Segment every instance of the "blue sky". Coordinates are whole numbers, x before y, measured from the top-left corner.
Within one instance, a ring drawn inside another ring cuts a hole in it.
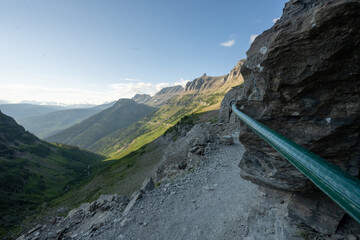
[[[215,76],[227,74],[235,65],[237,61],[246,57],[246,51],[250,45],[250,36],[260,34],[274,24],[273,20],[280,17],[286,0],[254,0],[250,1],[210,0],[91,0],[1,0],[0,8],[0,99],[13,102],[28,101],[70,103],[91,103],[96,104],[124,97],[130,97],[137,93],[154,93],[163,87],[185,82],[205,74]]]

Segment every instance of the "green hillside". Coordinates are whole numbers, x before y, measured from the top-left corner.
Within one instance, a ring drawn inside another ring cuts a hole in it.
[[[74,184],[89,177],[99,171],[104,164],[102,161],[103,157],[92,153],[80,150],[75,147],[60,145],[54,145],[41,141],[33,135],[27,132],[11,118],[5,115],[0,112],[0,217],[0,236],[4,236],[22,221],[25,216],[32,215],[40,205],[62,194],[71,189]]]
[[[106,194],[113,194],[115,193],[129,196],[140,187],[142,183],[147,176],[154,176],[156,169],[156,167],[160,162],[169,142],[168,142],[163,138],[157,138],[157,139],[122,157],[113,161],[107,161],[108,166],[104,168],[97,174],[80,183],[69,191],[48,203],[46,207],[43,210],[43,215],[48,215],[54,209],[61,207],[69,207],[69,209],[79,206],[82,202],[90,202],[96,199],[101,195]],[[181,124],[193,125],[201,122],[205,122],[217,116],[213,111],[212,111],[189,115],[181,119]],[[175,129],[170,128],[170,131]]]
[[[114,103],[105,104],[90,108],[69,109],[52,112],[46,114],[35,116],[28,118],[18,119],[17,122],[26,128],[26,129],[40,138],[45,138],[55,134],[78,123],[103,110],[112,106]]]
[[[52,200],[42,207],[40,216],[45,217],[51,215],[58,207],[69,207],[70,209],[79,205],[84,202],[89,202],[96,199],[103,194],[112,194],[116,193],[129,196],[134,191],[140,187],[143,180],[148,176],[154,176],[156,167],[160,163],[163,154],[166,149],[168,142],[159,137],[167,131],[177,130],[173,126],[177,124],[195,124],[201,122],[212,121],[216,121],[217,117],[217,111],[225,94],[232,86],[242,84],[242,76],[233,74],[221,88],[213,87],[209,84],[205,87],[200,88],[203,84],[198,84],[189,91],[180,93],[176,96],[166,102],[163,106],[137,121],[134,121],[127,126],[119,130],[115,130],[109,133],[94,143],[90,145],[90,149],[104,155],[112,156],[104,163],[109,164],[96,174],[89,177],[84,181],[80,181],[64,194],[60,195]],[[95,118],[98,114],[82,122],[79,126],[91,120],[93,124],[99,123],[107,119]],[[220,78],[208,78],[213,84],[219,84],[218,79],[223,82],[227,76]],[[108,118],[113,116],[109,110],[116,109],[116,104],[114,107],[103,111],[108,113],[104,117]],[[208,82],[202,78],[197,79],[206,85]],[[26,220],[23,224],[28,225],[32,220],[31,218]],[[138,106],[133,103],[129,102],[134,106]]]
[[[166,132],[165,131],[177,123],[182,117],[198,112],[204,112],[218,109],[225,92],[223,93],[216,93],[182,94],[171,99],[154,113],[122,130],[114,132],[105,137],[92,146],[92,148],[95,152],[111,156],[111,159],[118,159],[154,140]]]
[[[169,92],[176,93],[172,98],[167,100],[157,111],[141,120],[130,125],[124,129],[112,132],[95,143],[91,147],[92,151],[109,156],[113,159],[118,159],[125,156],[133,151],[138,149],[146,144],[151,142],[163,134],[168,129],[173,126],[183,117],[189,114],[206,112],[216,110],[220,108],[220,104],[225,94],[233,87],[243,83],[243,79],[240,73],[240,69],[244,61],[242,60],[226,75],[218,77],[213,77],[204,75],[186,84],[185,91],[178,87],[165,88],[165,95]],[[162,92],[161,90],[158,95]]]
[[[109,134],[123,129],[133,123],[154,112],[156,108],[151,107],[137,103],[133,100],[129,99],[120,99],[113,106],[98,113],[85,120],[80,123],[73,126],[45,139],[51,142],[55,142],[78,146],[89,150],[93,151],[93,145],[98,141]]]

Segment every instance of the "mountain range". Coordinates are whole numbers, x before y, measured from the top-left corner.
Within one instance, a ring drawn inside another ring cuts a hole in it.
[[[146,104],[150,106],[159,107],[163,105],[170,99],[176,96],[180,93],[184,92],[184,88],[180,85],[175,85],[177,86],[166,87],[162,89],[158,92],[152,97],[148,94],[136,94],[132,99],[139,103]]]
[[[0,143],[0,182],[2,186],[0,196],[3,216],[0,227],[4,232],[16,225],[25,215],[37,217],[40,208],[44,216],[48,216],[57,208],[61,206],[73,207],[85,201],[92,200],[102,194],[114,192],[129,194],[139,187],[145,176],[150,173],[159,162],[167,143],[160,140],[154,141],[185,117],[187,123],[210,121],[217,121],[216,113],[225,94],[229,89],[242,83],[243,79],[239,71],[242,62],[238,63],[230,74],[218,77],[202,76],[188,83],[185,88],[178,86],[165,88],[153,96],[138,95],[131,99],[120,99],[111,106],[103,106],[96,108],[67,110],[61,109],[47,109],[43,115],[27,117],[27,125],[38,126],[37,134],[42,134],[41,128],[53,128],[57,125],[65,126],[69,122],[91,115],[82,121],[45,139],[53,143],[48,143],[40,140],[20,126],[11,118],[1,114]],[[102,162],[103,156],[110,156],[113,161]],[[87,149],[100,155],[80,150],[79,147]],[[26,226],[31,219],[24,222],[21,226]],[[46,201],[47,205],[40,205]]]
[[[50,137],[46,138],[47,141],[62,143],[78,146],[89,150],[93,150],[93,145],[94,145],[103,138],[116,131],[123,129],[133,123],[154,112],[156,108],[141,104],[136,103],[134,100],[128,99],[119,99],[113,106],[102,111],[81,122]]]
[[[105,110],[74,126],[47,138],[48,141],[69,144],[85,148],[99,154],[110,156],[114,159],[120,158],[154,140],[163,134],[168,129],[175,124],[183,117],[192,113],[213,111],[219,109],[221,100],[227,91],[233,87],[242,83],[243,79],[240,73],[240,68],[244,61],[240,61],[228,75],[217,77],[213,77],[204,75],[187,83],[185,89],[181,86],[176,86],[164,88],[152,97],[148,95],[138,95],[134,96],[133,100],[120,100],[111,108]],[[134,112],[141,113],[140,106],[145,110],[145,105],[154,106],[160,106],[158,109],[150,108],[138,117],[131,110],[138,109]],[[127,118],[127,120],[122,120],[124,114],[128,116],[134,116],[134,118]],[[143,104],[135,104],[136,100]]]
[[[114,102],[104,104],[97,106],[89,108],[67,109],[63,110],[55,111],[48,113],[25,118],[16,119],[18,123],[25,127],[29,131],[34,134],[38,137],[42,139],[46,138],[74,125],[90,117],[103,110],[112,106]]]

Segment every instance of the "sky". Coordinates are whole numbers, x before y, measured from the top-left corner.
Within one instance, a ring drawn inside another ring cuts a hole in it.
[[[1,0],[0,8],[0,99],[13,103],[20,102],[56,103],[61,104],[99,104],[123,98],[129,98],[138,93],[153,94],[165,87],[186,83],[204,74],[215,76],[228,74],[240,59],[246,58],[246,52],[255,37],[271,27],[281,15],[286,0],[117,0]]]

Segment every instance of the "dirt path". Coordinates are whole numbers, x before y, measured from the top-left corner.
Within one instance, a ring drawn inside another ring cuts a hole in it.
[[[93,235],[91,239],[167,239],[242,239],[246,230],[246,222],[248,210],[259,195],[258,186],[240,178],[238,164],[244,151],[243,147],[238,141],[234,145],[229,146],[220,145],[219,149],[213,151],[206,156],[206,160],[196,170],[182,178],[177,179],[172,183],[165,184],[148,194],[142,199],[138,201],[130,213],[125,217],[118,218],[103,227],[103,231]]]

